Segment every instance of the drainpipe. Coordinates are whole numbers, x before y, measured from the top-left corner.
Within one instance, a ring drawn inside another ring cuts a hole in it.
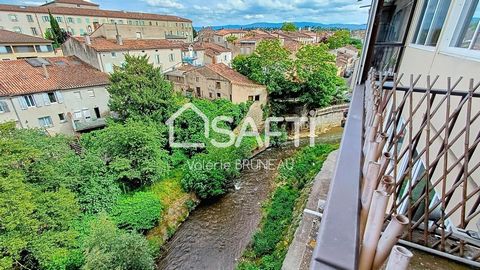
[[[414,254],[407,249],[401,246],[396,245],[398,246],[394,246],[390,255],[386,268],[386,270],[407,270],[410,261]]]
[[[9,99],[16,116],[20,124],[20,127],[23,128],[24,128],[22,121],[20,118],[19,114],[11,96],[10,95]]]
[[[389,196],[386,192],[376,190],[373,195],[370,211],[368,213],[367,221],[363,238],[362,243],[359,262],[359,270],[371,270],[376,250],[384,221],[385,213]]]
[[[378,244],[375,255],[373,265],[373,269],[379,269],[384,263],[390,253],[391,253],[392,249],[402,235],[406,226],[409,224],[409,220],[406,216],[402,215],[396,215],[392,217],[390,222],[381,237]]]

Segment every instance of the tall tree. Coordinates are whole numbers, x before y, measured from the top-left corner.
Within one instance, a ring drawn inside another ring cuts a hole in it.
[[[350,43],[350,32],[347,30],[338,30],[331,36],[327,39],[327,43],[330,49],[336,49],[344,46]]]
[[[150,64],[147,56],[135,56],[125,55],[125,62],[122,66],[116,67],[110,78],[111,83],[107,89],[110,95],[109,107],[113,111],[117,113],[120,118],[124,120],[128,118],[148,118],[158,122],[164,123],[170,116],[174,110],[175,106],[175,102],[173,90],[171,83],[165,79],[161,69],[154,67]]]
[[[281,30],[283,31],[292,32],[297,31],[297,28],[294,23],[290,22],[284,22],[282,25]]]
[[[55,17],[51,14],[50,10],[48,10],[50,23],[50,27],[45,34],[45,37],[50,40],[54,40],[54,46],[57,48],[61,46],[68,38],[68,35],[66,31],[60,28],[58,22]]]

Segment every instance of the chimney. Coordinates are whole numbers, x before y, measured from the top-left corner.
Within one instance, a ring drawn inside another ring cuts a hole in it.
[[[49,79],[49,74],[47,68],[45,64],[42,64],[43,72],[44,70],[44,75],[46,79]]]
[[[117,44],[119,45],[123,45],[123,39],[121,35],[117,34],[116,36]]]
[[[85,44],[90,45],[91,45],[91,37],[89,35],[85,35]]]
[[[121,35],[119,34],[118,27],[117,23],[115,22],[116,38],[118,46],[119,45],[123,45],[123,40]]]

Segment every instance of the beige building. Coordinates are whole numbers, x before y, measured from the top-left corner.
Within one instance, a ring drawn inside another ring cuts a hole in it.
[[[214,43],[224,47],[227,47],[229,42],[226,40],[230,37],[233,37],[237,39],[237,40],[243,37],[247,34],[247,31],[243,30],[233,29],[221,29],[223,30],[216,31],[214,35],[213,36],[213,41]]]
[[[197,43],[189,44],[184,43],[183,45],[182,43],[182,63],[187,64],[195,66],[203,66],[205,63],[205,48],[203,47],[201,43]]]
[[[0,29],[3,29],[35,36],[44,37],[45,33],[50,27],[48,12],[50,10],[52,14],[57,20],[61,28],[68,32],[74,36],[81,36],[91,33],[103,24],[110,24],[142,26],[152,26],[159,27],[160,33],[175,37],[181,38],[187,42],[193,42],[193,30],[191,20],[175,16],[122,11],[105,10],[100,9],[99,5],[89,2],[81,0],[56,0],[40,6],[24,6],[0,4]]]
[[[286,40],[292,40],[298,42],[302,44],[312,44],[316,42],[316,38],[302,32],[297,32],[299,31],[293,32],[288,32],[279,30],[277,31],[272,32],[272,35],[279,37],[277,38],[282,38]]]
[[[65,55],[74,55],[81,59],[87,63],[104,72],[109,73],[113,72],[115,66],[120,66],[124,63],[126,54],[140,56],[146,55],[154,66],[160,68],[164,72],[172,70],[181,65],[182,61],[182,44],[163,39],[125,39],[121,36],[118,36],[117,39],[108,39],[104,37],[94,37],[86,36],[84,37],[73,37],[69,39],[62,45],[62,49]]]
[[[213,64],[222,63],[228,66],[231,66],[231,62],[233,57],[232,52],[231,50],[227,48],[214,43],[201,43],[201,45],[205,50],[205,61],[204,59],[205,64]]]
[[[240,103],[248,101],[256,101],[265,104],[267,100],[267,94],[266,87],[258,84],[250,80],[246,77],[225,65],[220,63],[207,65],[203,67],[195,67],[187,65],[166,74],[168,80],[172,82],[175,90],[181,92],[187,96],[195,96],[201,98],[214,99],[223,98],[228,99],[235,103]]]
[[[336,58],[336,65],[338,69],[338,71],[337,75],[340,76],[345,77],[349,77],[353,74],[356,62],[358,58],[358,49],[355,47],[351,45],[347,45],[347,46],[342,47],[335,50]]]
[[[108,104],[109,96],[105,88],[109,82],[108,75],[97,70],[74,57],[53,57],[47,59],[41,58],[6,61],[0,62],[0,73],[6,76],[0,76],[0,122],[15,121],[19,128],[39,128],[44,129],[51,134],[61,133],[66,134],[85,131],[105,126],[105,117],[109,112]]]
[[[249,32],[243,37],[239,39],[233,43],[229,43],[228,46],[232,51],[234,59],[238,55],[249,55],[254,52],[260,42],[264,40],[270,40],[278,38],[266,32],[258,30],[254,30]],[[281,43],[283,44],[284,39],[280,39]]]
[[[54,50],[52,45],[52,41],[37,37],[22,34],[5,30],[0,30],[0,60],[11,60],[27,58],[44,57],[49,57],[58,56]]]

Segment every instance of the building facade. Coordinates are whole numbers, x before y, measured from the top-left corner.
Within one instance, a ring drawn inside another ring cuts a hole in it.
[[[71,134],[101,127],[105,125],[105,118],[109,113],[108,103],[109,97],[106,87],[109,82],[108,75],[99,71],[74,57],[54,57],[46,59],[42,58],[6,61],[0,62],[0,72],[6,76],[0,76],[0,122],[14,121],[19,128],[40,128],[51,134]]]
[[[82,36],[86,34],[90,34],[103,24],[110,24],[142,26],[155,26],[162,30],[158,31],[165,35],[182,37],[187,42],[193,42],[193,30],[191,20],[175,16],[122,11],[102,10],[98,5],[82,0],[57,0],[40,6],[21,6],[0,4],[0,28],[14,32],[43,37],[50,26],[49,10],[59,23],[60,27],[74,36]]]
[[[215,43],[201,43],[201,45],[205,50],[205,64],[213,64],[222,63],[228,66],[231,66],[231,62],[233,58],[233,55],[231,50],[225,47],[223,47]]]
[[[120,36],[115,39],[107,39],[103,37],[94,37],[86,36],[84,37],[73,37],[68,40],[62,45],[62,49],[65,55],[74,55],[103,72],[109,73],[113,72],[115,66],[121,66],[125,61],[125,54],[137,56],[141,56],[145,55],[149,58],[149,62],[164,72],[166,72],[174,69],[182,64],[182,44],[163,39],[124,39]]]
[[[229,67],[221,63],[219,64],[211,64],[201,67],[195,67],[187,65],[166,74],[167,79],[172,82],[175,90],[182,93],[187,96],[192,96],[209,99],[217,99],[222,98],[227,99],[235,103],[240,103],[249,101],[253,101],[265,104],[267,100],[266,86],[257,84]]]
[[[13,60],[26,58],[45,57],[62,56],[57,54],[54,50],[52,45],[52,41],[37,37],[22,34],[5,30],[0,30],[0,60]]]

